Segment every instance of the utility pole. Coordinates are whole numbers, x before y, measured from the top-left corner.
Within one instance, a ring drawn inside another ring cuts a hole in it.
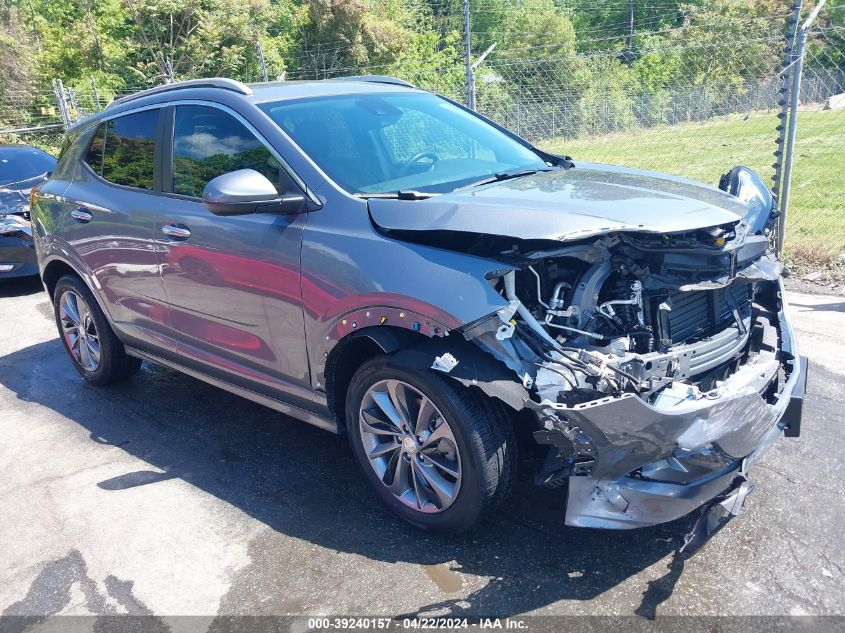
[[[633,47],[634,25],[634,0],[627,0],[627,14],[628,16],[627,21],[626,44],[625,62],[630,65],[633,61]]]
[[[471,33],[470,10],[470,4],[469,0],[464,0],[464,28],[465,50],[465,66],[466,78],[467,100],[467,105],[470,109],[475,110],[475,97],[474,76],[471,58]]]

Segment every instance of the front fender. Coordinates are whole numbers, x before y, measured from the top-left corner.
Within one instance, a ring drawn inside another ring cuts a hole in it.
[[[491,273],[512,267],[503,262],[404,241],[379,233],[369,222],[365,204],[343,211],[330,205],[310,216],[303,244],[301,286],[304,319],[313,387],[322,391],[325,387],[326,360],[340,341],[362,328],[392,326],[431,338],[446,336],[451,331],[497,311],[506,303],[486,279]]]

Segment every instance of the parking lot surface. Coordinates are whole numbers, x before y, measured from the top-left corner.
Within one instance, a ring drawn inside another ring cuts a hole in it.
[[[344,440],[170,370],[148,365],[128,383],[107,389],[87,386],[73,370],[59,343],[49,301],[37,280],[0,285],[0,500],[0,613],[7,615],[102,614],[226,615],[326,614],[500,616],[527,614],[562,615],[789,615],[845,613],[845,552],[841,538],[845,507],[845,299],[792,294],[791,304],[802,350],[811,362],[801,439],[781,439],[751,474],[755,487],[743,513],[691,559],[683,563],[674,556],[690,520],[629,532],[606,532],[563,527],[563,493],[521,486],[499,515],[473,533],[457,538],[431,535],[402,524],[380,505],[358,470]]]

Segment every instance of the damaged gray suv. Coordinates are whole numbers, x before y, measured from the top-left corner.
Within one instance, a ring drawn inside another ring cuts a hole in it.
[[[568,488],[567,525],[605,528],[632,528],[666,522],[702,508],[700,536],[707,536],[739,510],[750,487],[747,470],[781,434],[798,435],[806,371],[787,316],[779,264],[768,240],[776,214],[771,193],[753,172],[741,166],[728,171],[718,188],[667,175],[583,162],[546,153],[494,123],[446,99],[385,76],[327,80],[246,85],[227,79],[189,80],[124,97],[71,129],[56,171],[34,194],[33,230],[43,282],[53,301],[56,323],[73,366],[89,383],[104,384],[128,377],[145,361],[163,364],[335,433],[344,433],[374,492],[400,517],[420,527],[456,531],[469,528],[507,496],[519,467],[531,466],[537,485]]]

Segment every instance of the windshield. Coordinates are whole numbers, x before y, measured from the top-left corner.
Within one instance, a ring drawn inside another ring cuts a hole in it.
[[[32,147],[21,146],[19,147],[0,147],[0,186],[6,185],[41,175],[54,169],[57,161],[51,156],[40,150]]]
[[[397,93],[332,96],[262,104],[261,108],[337,183],[348,191],[358,194],[386,193],[399,191],[446,192],[499,173],[549,168],[538,155],[499,130],[442,98],[426,93]]]

